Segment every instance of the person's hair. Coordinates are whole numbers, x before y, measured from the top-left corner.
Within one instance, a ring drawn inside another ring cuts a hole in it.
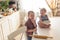
[[[46,9],[44,8],[43,8],[39,11],[43,11],[43,9],[46,13]]]
[[[28,15],[29,17],[30,13],[35,13],[32,11],[28,11]]]
[[[9,1],[9,5],[15,4],[15,2],[13,1]]]

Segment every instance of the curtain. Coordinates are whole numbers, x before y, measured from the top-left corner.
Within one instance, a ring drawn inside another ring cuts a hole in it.
[[[57,2],[56,0],[46,0],[47,3],[51,10],[52,10],[53,16],[56,14]]]

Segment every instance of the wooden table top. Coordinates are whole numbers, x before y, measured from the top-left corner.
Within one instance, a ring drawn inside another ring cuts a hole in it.
[[[46,39],[49,40],[60,40],[60,30],[59,32],[60,28],[60,17],[52,17],[54,18],[50,18],[51,24],[50,30],[49,28],[44,28],[46,29],[42,28],[39,28],[39,25],[37,28],[37,34],[40,35],[44,35],[53,37],[53,39]],[[33,40],[47,40],[45,39],[41,39],[33,38]],[[38,18],[37,21],[38,23]]]

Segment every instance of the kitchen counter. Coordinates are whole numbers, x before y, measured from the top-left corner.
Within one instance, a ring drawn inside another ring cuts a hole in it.
[[[12,15],[4,16],[4,17],[0,19],[0,40],[8,40],[8,35],[15,31],[20,25],[20,12],[18,11],[11,14]]]

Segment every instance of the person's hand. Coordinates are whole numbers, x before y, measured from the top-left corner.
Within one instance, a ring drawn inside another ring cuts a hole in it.
[[[35,34],[37,34],[37,28],[35,28],[34,31]]]
[[[34,19],[31,19],[32,22],[35,28],[37,26],[36,23]]]
[[[28,32],[34,32],[34,30],[28,30]]]
[[[35,28],[35,29],[28,30],[28,32],[34,32],[38,29]]]
[[[34,32],[37,30],[35,27]]]
[[[35,20],[33,19],[31,19],[32,23],[35,23]]]

